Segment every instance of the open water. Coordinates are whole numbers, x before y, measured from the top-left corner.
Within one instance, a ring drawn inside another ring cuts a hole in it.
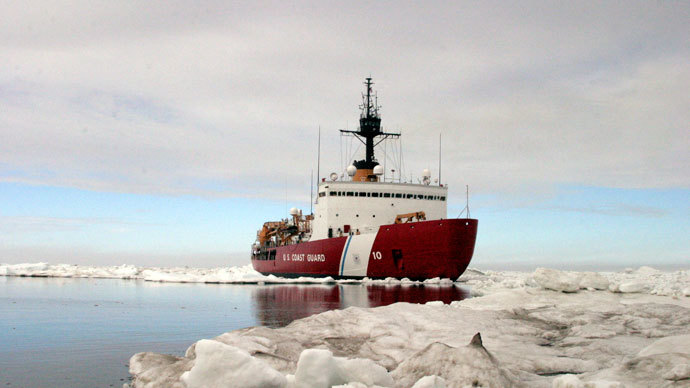
[[[188,346],[201,338],[212,338],[227,331],[258,325],[277,327],[285,326],[294,320],[325,311],[350,307],[374,307],[402,301],[416,303],[438,300],[448,303],[468,297],[468,291],[453,285],[437,286],[378,286],[354,284],[338,285],[235,285],[156,283],[138,280],[0,277],[0,387],[120,387],[129,380],[128,361],[133,354],[143,351],[183,355]]]

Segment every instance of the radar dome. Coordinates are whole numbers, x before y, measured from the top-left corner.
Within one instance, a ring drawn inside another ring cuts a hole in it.
[[[289,212],[289,214],[293,216],[297,216],[299,215],[299,211],[296,207],[292,207]]]
[[[376,175],[383,175],[384,171],[383,167],[380,165],[376,165],[373,170],[373,173]]]
[[[338,174],[334,172],[333,171],[330,175],[330,179],[333,181],[336,181],[338,178]]]
[[[424,169],[422,173],[422,176],[426,178],[430,178],[431,174],[429,169]]]
[[[353,176],[354,176],[357,170],[355,166],[353,165],[349,165],[351,166],[348,166],[346,171],[347,171],[348,176],[352,177]]]

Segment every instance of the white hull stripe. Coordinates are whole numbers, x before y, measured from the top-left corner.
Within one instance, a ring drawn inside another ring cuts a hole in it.
[[[342,276],[348,249],[350,244],[350,242],[353,237],[351,234],[347,239],[343,252],[341,256],[340,267],[339,275]]]
[[[368,264],[371,254],[371,249],[378,233],[371,233],[369,234],[355,235],[349,236],[345,246],[341,260],[339,275],[342,276],[348,276],[365,277],[367,274]]]

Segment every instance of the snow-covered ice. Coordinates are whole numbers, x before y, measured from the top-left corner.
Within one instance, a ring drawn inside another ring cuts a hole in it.
[[[334,283],[333,278],[299,278],[291,279],[279,278],[272,275],[265,276],[254,270],[251,265],[236,267],[204,268],[174,267],[137,267],[132,265],[110,266],[92,266],[61,264],[35,263],[25,263],[23,264],[0,264],[0,276],[45,277],[74,278],[103,278],[126,279],[138,279],[155,282],[190,283],[246,283]]]
[[[330,311],[295,321],[283,328],[252,327],[231,332],[193,344],[182,358],[143,352],[133,356],[130,365],[133,387],[215,387],[277,386],[287,388],[336,386],[345,387],[618,387],[690,387],[690,299],[685,292],[690,284],[688,271],[665,272],[644,266],[635,271],[587,273],[540,269],[533,273],[469,270],[457,281],[471,288],[472,298],[446,305],[438,303],[417,304],[401,303],[371,309],[351,308]]]

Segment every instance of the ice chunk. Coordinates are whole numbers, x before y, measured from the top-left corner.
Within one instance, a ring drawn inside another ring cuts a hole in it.
[[[453,386],[505,387],[514,385],[513,381],[499,365],[497,360],[483,347],[481,336],[478,332],[473,338],[469,345],[462,347],[456,348],[443,343],[435,342],[430,344],[401,363],[392,373],[399,386],[412,386],[422,377],[435,375],[442,377]]]
[[[582,273],[579,285],[580,288],[602,290],[608,289],[610,281],[602,275],[598,273],[589,272]]]
[[[660,274],[662,272],[654,268],[647,266],[642,266],[636,270],[635,273],[645,276],[654,275]]]
[[[559,376],[553,380],[552,384],[552,388],[584,388],[585,386],[583,382],[576,375],[570,374],[564,374],[566,375]]]
[[[287,380],[285,376],[262,361],[253,357],[245,351],[213,340],[199,340],[195,348],[196,358],[193,366],[190,371],[183,373],[181,377],[187,388],[220,388],[239,387],[250,388],[254,387],[261,388],[282,388],[287,386]]]
[[[641,281],[629,281],[631,282],[626,282],[619,285],[618,288],[619,292],[624,293],[639,293],[645,290],[646,286],[645,282]]]
[[[536,283],[543,288],[556,291],[569,292],[577,292],[580,287],[580,277],[576,274],[553,269],[539,268],[533,273],[533,278]]]
[[[690,355],[690,334],[683,335],[669,336],[658,340],[643,349],[638,353],[638,357],[643,357],[657,354],[672,353],[681,353]]]
[[[339,373],[337,364],[331,352],[323,349],[307,349],[301,353],[295,374],[295,386],[301,388],[327,388],[335,385],[348,383]]]
[[[446,381],[442,378],[438,376],[435,375],[431,376],[427,376],[423,377],[416,382],[411,388],[446,388]]]
[[[622,383],[617,381],[600,380],[596,380],[594,381],[588,381],[584,383],[584,388],[625,388],[625,384]]]
[[[394,385],[393,379],[386,369],[371,360],[359,358],[353,359],[348,359],[336,357],[336,361],[345,380],[349,382],[357,382],[365,384],[368,386],[391,387]]]
[[[677,365],[672,369],[664,374],[662,377],[667,380],[671,380],[676,381],[690,379],[690,364],[685,363]]]
[[[180,376],[186,371],[190,369],[193,360],[168,355],[164,355],[148,352],[143,352],[136,354],[130,358],[129,365],[129,370],[132,375],[136,376],[136,380],[132,383],[132,387],[157,387],[186,388],[180,380]]]
[[[370,386],[375,385],[385,387],[392,387],[394,383],[392,378],[384,368],[367,359],[347,359],[333,356],[332,352],[324,349],[308,349],[301,352],[294,377],[296,388],[327,388],[337,385],[357,382]]]
[[[376,387],[372,387],[368,386],[365,384],[357,382],[351,382],[351,383],[340,385],[333,386],[332,388],[378,388]],[[290,387],[288,388],[294,388],[292,387],[288,386]]]

